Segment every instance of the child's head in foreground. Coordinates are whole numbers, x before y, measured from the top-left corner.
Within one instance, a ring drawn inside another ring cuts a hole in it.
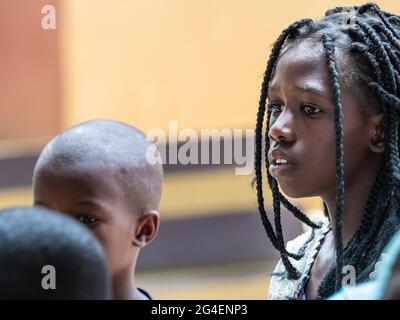
[[[111,295],[111,288],[104,251],[98,241],[86,228],[76,221],[62,214],[38,207],[28,208],[23,207],[0,210],[0,299],[109,299]]]
[[[256,134],[255,170],[259,209],[266,231],[276,249],[280,251],[283,263],[291,279],[299,278],[288,257],[297,258],[285,249],[280,220],[280,209],[281,203],[298,218],[313,228],[318,228],[300,210],[291,204],[281,191],[290,197],[297,198],[320,196],[324,201],[324,208],[327,213],[327,200],[335,204],[329,209],[335,212],[334,218],[337,260],[320,287],[320,297],[327,297],[340,286],[342,266],[351,265],[356,267],[358,279],[363,281],[390,238],[400,226],[397,191],[400,181],[399,138],[400,80],[400,17],[380,10],[377,5],[371,3],[360,6],[335,8],[326,12],[325,17],[318,21],[307,19],[297,21],[283,31],[273,46],[263,81],[257,117]],[[345,194],[345,190],[350,190],[357,180],[359,190],[366,190],[371,182],[371,190],[366,196],[366,207],[358,230],[344,248],[342,240],[344,202],[351,201],[352,195]],[[275,231],[265,215],[263,193],[262,160],[263,151],[266,155],[267,181],[272,192],[275,217]],[[266,115],[265,151],[262,147],[264,116]],[[288,164],[279,163],[276,159],[286,159]]]
[[[34,170],[33,185],[34,203],[66,213],[78,219],[92,230],[103,245],[106,252],[113,281],[114,299],[126,298],[139,299],[145,297],[135,288],[133,275],[139,250],[154,239],[158,230],[159,222],[158,206],[160,201],[163,173],[161,164],[149,164],[146,158],[147,149],[151,145],[144,134],[132,126],[111,120],[92,120],[68,129],[57,136],[43,149]]]

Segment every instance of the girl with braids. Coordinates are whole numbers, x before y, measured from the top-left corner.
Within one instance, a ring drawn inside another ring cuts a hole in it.
[[[369,3],[361,6],[335,8],[326,12],[325,17],[318,21],[304,19],[296,22],[285,29],[274,44],[263,80],[256,127],[255,176],[259,209],[264,227],[274,247],[280,252],[281,259],[271,277],[269,292],[270,299],[325,299],[342,287],[343,275],[354,270],[356,284],[368,280],[383,249],[400,226],[400,173],[399,142],[400,100],[400,17],[382,10],[375,4]],[[313,229],[285,245],[280,218],[282,205]],[[286,198],[284,194],[293,198],[321,196],[326,219],[317,223],[312,221]],[[263,157],[265,157],[268,184],[273,196],[274,228],[268,219],[264,205],[262,166]],[[263,150],[263,125],[266,115],[265,149]]]

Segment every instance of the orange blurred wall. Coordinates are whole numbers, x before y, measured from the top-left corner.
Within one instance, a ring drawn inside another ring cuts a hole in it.
[[[0,140],[17,138],[50,137],[61,129],[85,120],[95,118],[111,118],[131,123],[145,131],[154,128],[167,129],[169,120],[178,121],[178,128],[254,128],[260,84],[271,45],[284,27],[300,17],[319,18],[327,9],[340,5],[360,4],[365,1],[305,0],[301,1],[241,0],[207,0],[197,1],[175,0],[1,0],[0,5],[0,104]],[[56,6],[57,30],[43,30],[40,23],[42,18],[41,8],[48,3]],[[400,13],[400,1],[378,0],[378,4],[385,10]]]
[[[59,0],[1,0],[0,5],[0,42],[1,46],[0,53],[0,140],[48,136],[53,135],[59,131],[61,122],[60,101],[60,73],[57,30],[44,30],[41,23],[44,16],[41,12],[43,6],[48,5],[58,6]]]
[[[330,8],[340,5],[356,5],[367,1],[315,0],[287,1],[255,0],[205,0],[199,1],[167,0],[68,0],[61,3],[64,21],[62,29],[62,62],[64,90],[63,103],[63,126],[68,126],[86,119],[101,117],[114,118],[134,124],[146,131],[151,128],[168,128],[168,120],[177,120],[179,128],[254,128],[260,86],[270,48],[277,36],[288,24],[302,17],[319,18]],[[385,10],[400,13],[400,1],[392,0],[376,1]]]

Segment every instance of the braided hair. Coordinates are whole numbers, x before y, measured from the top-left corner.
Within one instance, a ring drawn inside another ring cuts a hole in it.
[[[343,265],[352,265],[356,269],[357,281],[361,282],[367,279],[385,245],[400,226],[400,196],[397,191],[400,184],[399,133],[400,109],[400,16],[383,11],[374,3],[368,3],[360,6],[348,7],[337,7],[328,11],[321,20],[302,19],[293,23],[283,31],[274,44],[268,61],[262,84],[255,133],[255,181],[257,193],[258,208],[264,228],[274,247],[279,251],[289,279],[297,279],[301,276],[288,258],[299,259],[304,255],[304,249],[297,252],[288,252],[285,247],[281,223],[281,204],[298,219],[314,229],[321,227],[309,219],[301,210],[293,205],[279,190],[277,181],[268,171],[269,164],[267,155],[270,145],[268,134],[272,109],[266,107],[268,87],[274,73],[277,62],[284,46],[310,38],[323,44],[335,110],[334,117],[336,145],[336,198],[335,233],[336,261],[322,281],[318,290],[317,297],[321,299],[330,295],[341,287]],[[367,200],[360,226],[347,245],[343,246],[342,236],[345,187],[344,178],[343,119],[343,108],[340,96],[340,79],[362,92],[364,96],[370,97],[377,102],[383,114],[384,138],[384,158]],[[264,204],[262,166],[265,157],[268,184],[272,193],[275,230],[268,218]],[[341,70],[335,59],[335,50],[351,58],[351,70]],[[265,114],[267,114],[265,138],[263,142],[263,126]],[[327,216],[327,205],[323,202],[324,211]],[[265,145],[264,155],[262,149],[264,141]]]

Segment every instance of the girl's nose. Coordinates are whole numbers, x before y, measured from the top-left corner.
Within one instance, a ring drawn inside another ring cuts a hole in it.
[[[291,142],[295,141],[296,138],[295,133],[293,127],[293,116],[288,112],[283,111],[273,123],[271,124],[268,135],[269,135],[269,138],[277,142],[283,141],[287,142]]]

